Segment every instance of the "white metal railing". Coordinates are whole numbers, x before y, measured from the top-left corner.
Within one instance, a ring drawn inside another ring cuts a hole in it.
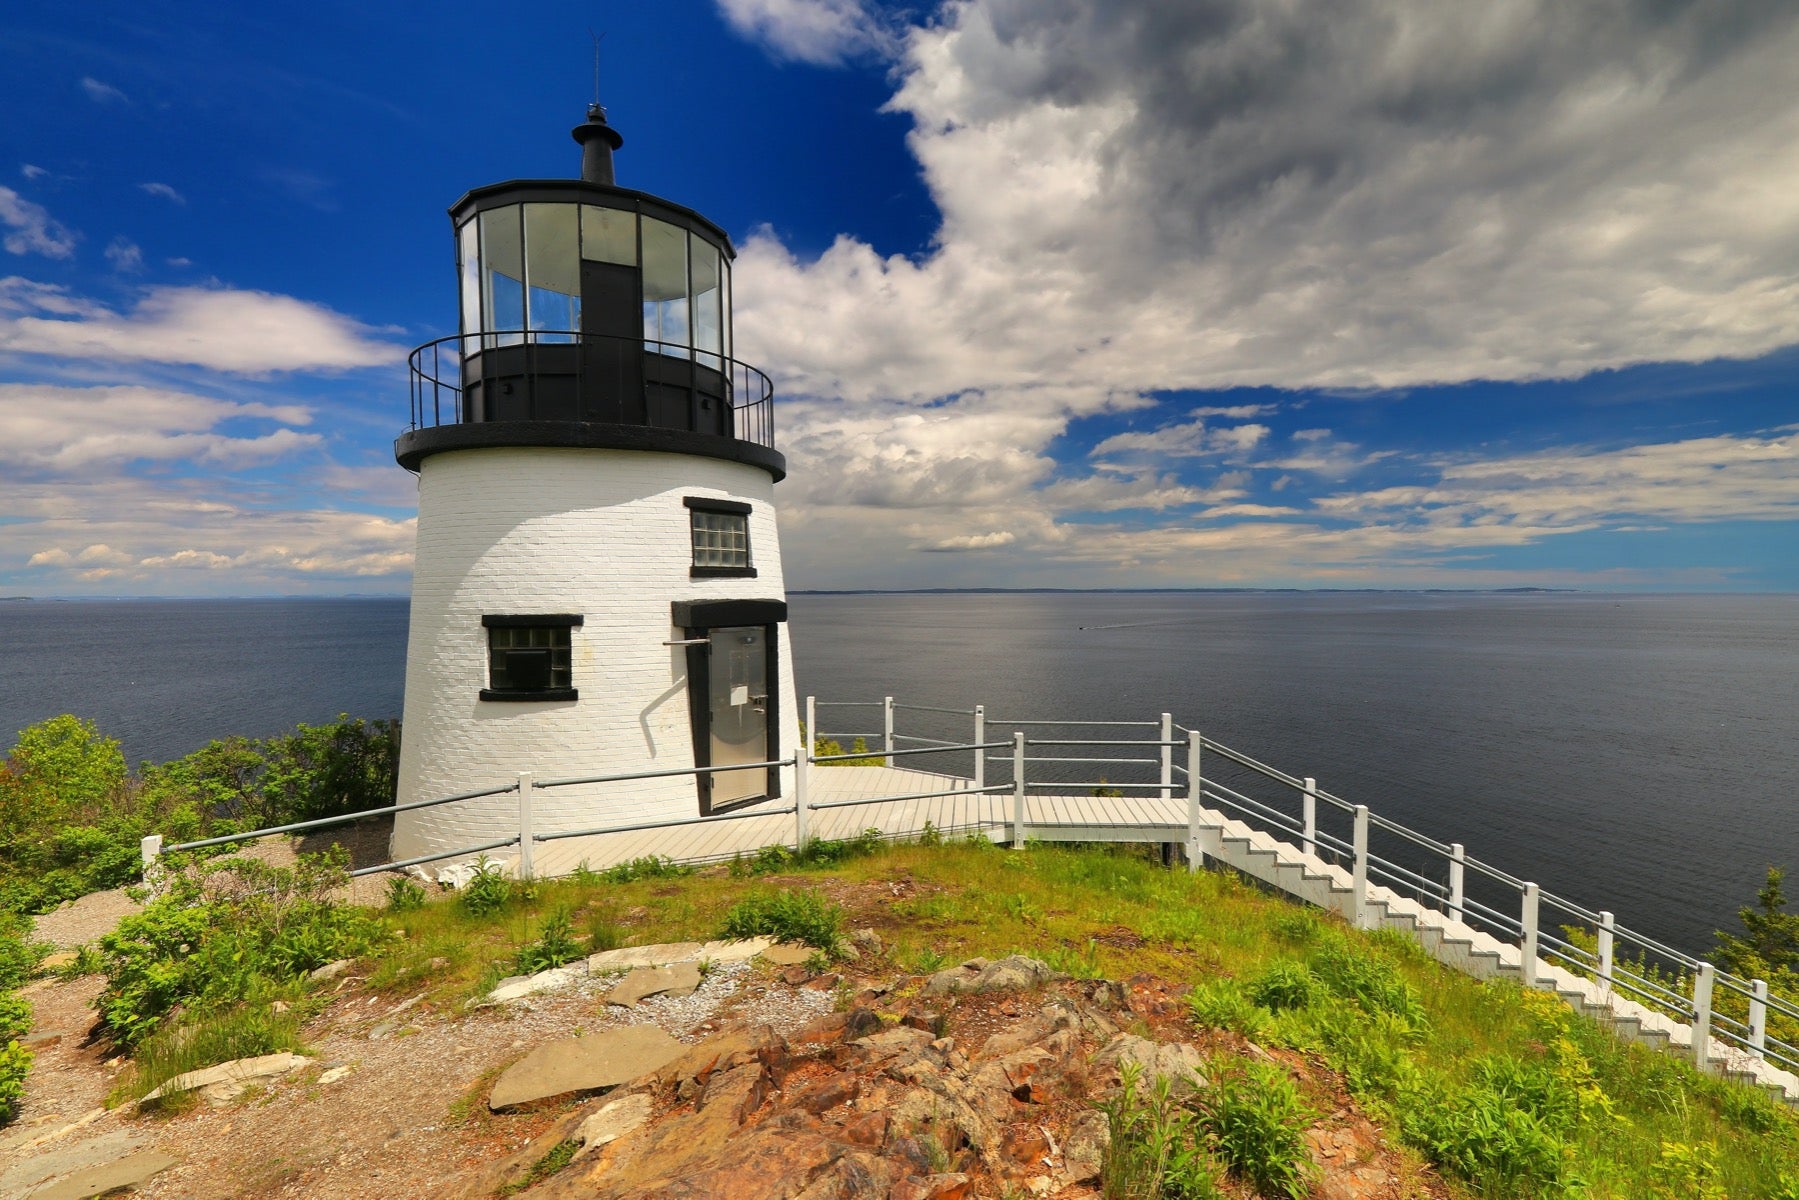
[[[1348,915],[1360,927],[1375,923],[1369,886],[1377,884],[1518,949],[1518,972],[1526,986],[1543,986],[1545,963],[1556,965],[1690,1027],[1694,1061],[1706,1069],[1714,1040],[1760,1061],[1799,1072],[1799,1048],[1768,1033],[1769,1015],[1799,1023],[1799,1001],[1772,993],[1764,979],[1743,979],[1618,923],[1610,911],[1591,910],[1469,855],[1461,843],[1444,843],[1319,788],[1315,778],[1291,775],[1171,721],[1098,721],[990,718],[985,709],[899,704],[890,696],[878,701],[820,702],[808,696],[805,707],[806,747],[791,756],[761,763],[606,774],[535,781],[529,771],[504,784],[449,796],[166,846],[156,834],[142,840],[146,866],[164,854],[239,843],[266,836],[313,831],[369,818],[518,793],[517,830],[504,839],[354,870],[360,876],[518,846],[518,875],[533,875],[533,849],[543,843],[761,818],[792,817],[782,841],[803,850],[816,812],[934,799],[1011,798],[1010,810],[986,805],[954,826],[1023,845],[1035,835],[1027,800],[1034,794],[1106,796],[1104,820],[1056,829],[1100,841],[1123,820],[1139,835],[1161,833],[1185,846],[1195,869],[1208,857],[1222,859],[1225,818],[1279,838],[1326,869],[1348,874]],[[533,797],[538,790],[785,767],[795,770],[793,802],[778,807],[756,806],[725,814],[545,832],[533,829]],[[899,758],[956,755],[943,787],[834,800],[813,799],[813,769],[873,758],[888,768]],[[825,709],[880,711],[879,732],[824,731],[817,712]],[[900,713],[919,714],[948,733],[948,720],[968,721],[969,739],[899,731]],[[879,748],[820,756],[816,746],[824,738],[879,740]],[[1095,767],[1121,767],[1138,776],[1111,781],[1062,778]],[[1230,785],[1202,769],[1209,753],[1242,776]],[[1717,1010],[1720,992],[1744,1019]],[[1545,927],[1544,912],[1573,919]],[[1581,943],[1557,930],[1582,928]],[[1251,795],[1253,788],[1271,784],[1275,794]],[[881,830],[887,836],[907,836],[917,829]]]

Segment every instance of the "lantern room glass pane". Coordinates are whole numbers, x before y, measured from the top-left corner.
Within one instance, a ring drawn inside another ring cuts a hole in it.
[[[733,358],[732,297],[731,284],[733,279],[730,260],[721,258],[721,324],[723,353],[726,359]]]
[[[482,329],[481,304],[480,261],[478,246],[478,224],[473,218],[462,225],[458,233],[458,246],[461,308],[461,330],[464,335],[477,333]]]
[[[717,249],[696,236],[691,238],[691,264],[693,296],[691,313],[693,340],[697,360],[715,370],[720,369],[722,349],[721,308],[721,257]]]
[[[534,339],[543,342],[572,342],[580,324],[580,257],[578,243],[578,206],[570,204],[536,203],[524,205],[525,241],[527,280],[528,329],[547,332]]]
[[[661,343],[647,348],[684,357],[689,343],[687,248],[687,234],[685,229],[645,216],[642,220],[644,337],[648,342]]]
[[[637,238],[635,213],[594,206],[581,206],[582,257],[588,260],[630,266],[637,266]]]
[[[487,329],[494,331],[519,331],[525,328],[524,260],[519,205],[509,205],[485,212],[480,215],[482,280]],[[485,339],[486,347],[519,344],[523,340],[521,332],[508,332]]]

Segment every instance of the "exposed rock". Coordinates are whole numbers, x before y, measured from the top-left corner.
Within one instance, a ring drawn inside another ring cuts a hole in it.
[[[543,992],[555,990],[570,986],[588,975],[588,969],[585,963],[575,963],[539,972],[529,976],[517,976],[502,980],[490,993],[488,999],[497,1002],[504,1002]]]
[[[628,970],[639,967],[665,966],[676,962],[695,961],[703,947],[703,943],[687,942],[635,947],[624,947],[591,955],[586,961],[589,971],[595,974]]]
[[[745,961],[762,954],[775,944],[772,938],[755,938],[704,942],[695,957],[697,961],[705,961],[720,965]]]
[[[801,944],[784,942],[770,946],[761,953],[762,958],[773,965],[785,967],[805,964],[815,955],[820,953],[817,949]]]
[[[1062,1149],[1063,1162],[1070,1177],[1079,1183],[1099,1177],[1111,1141],[1109,1122],[1104,1113],[1090,1109],[1076,1118],[1064,1142]]]
[[[31,1200],[84,1200],[88,1197],[109,1193],[117,1189],[134,1187],[180,1162],[172,1156],[158,1151],[142,1151],[111,1162],[80,1170],[38,1190],[27,1193]]]
[[[38,965],[37,970],[41,973],[51,973],[67,968],[79,960],[79,952],[71,950],[64,950],[48,954]]]
[[[684,1048],[665,1032],[652,1026],[623,1026],[576,1038],[544,1044],[507,1069],[499,1078],[489,1096],[488,1105],[494,1111],[569,1093],[607,1089],[658,1070],[680,1056]]]
[[[851,945],[864,954],[873,955],[882,954],[884,947],[881,939],[873,928],[861,928],[852,932],[849,939]]]
[[[957,967],[937,972],[926,983],[924,991],[928,995],[1021,991],[1039,987],[1067,976],[1055,971],[1042,961],[1022,955],[1014,955],[995,961],[979,958],[969,960]]]
[[[346,959],[340,959],[325,964],[308,973],[307,978],[308,982],[321,982],[337,978],[345,973],[352,965],[352,960]]]
[[[572,1138],[583,1146],[574,1157],[581,1158],[634,1131],[648,1122],[653,1110],[653,1099],[646,1093],[633,1093],[610,1101],[582,1121]]]
[[[209,1104],[216,1106],[231,1102],[253,1085],[272,1079],[310,1063],[311,1059],[286,1052],[241,1059],[181,1074],[169,1079],[138,1101],[140,1108],[166,1096],[188,1091],[195,1092]]]
[[[107,1112],[100,1108],[49,1133],[29,1138],[30,1129],[18,1131],[9,1137],[0,1151],[11,1164],[0,1170],[0,1196],[13,1197],[28,1195],[31,1189],[63,1177],[110,1164],[147,1148],[150,1140],[146,1134],[133,1129],[119,1129],[61,1147],[49,1147],[50,1143],[91,1124]]]
[[[1161,1044],[1127,1033],[1119,1033],[1094,1056],[1091,1064],[1097,1074],[1109,1084],[1118,1084],[1127,1065],[1138,1069],[1138,1087],[1151,1087],[1158,1079],[1167,1078],[1173,1090],[1180,1094],[1205,1085],[1202,1069],[1204,1061],[1198,1050],[1189,1044]]]
[[[633,1008],[641,999],[657,994],[687,995],[696,990],[702,981],[697,962],[684,962],[664,967],[644,967],[633,970],[608,993],[605,1003]]]
[[[913,1177],[896,1183],[889,1192],[890,1200],[964,1200],[969,1194],[970,1178],[963,1174],[938,1174],[922,1177]]]
[[[340,1081],[353,1072],[353,1066],[346,1064],[333,1067],[322,1072],[317,1081],[321,1085],[328,1085]]]

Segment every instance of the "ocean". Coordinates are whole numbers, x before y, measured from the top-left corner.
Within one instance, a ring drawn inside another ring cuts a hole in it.
[[[1009,719],[1154,720],[1163,712],[1223,743],[1442,841],[1462,841],[1470,854],[1687,951],[1702,952],[1752,897],[1769,864],[1799,865],[1799,596],[1402,593],[954,593],[792,596],[788,635],[802,695],[955,708],[984,704],[994,737]],[[224,734],[267,735],[343,713],[372,717],[400,714],[407,618],[405,601],[390,599],[266,599],[254,600],[9,601],[0,605],[0,735],[65,710],[95,721],[133,760],[174,758]],[[962,717],[902,712],[901,730],[965,739]],[[824,710],[822,733],[878,731],[874,709]]]

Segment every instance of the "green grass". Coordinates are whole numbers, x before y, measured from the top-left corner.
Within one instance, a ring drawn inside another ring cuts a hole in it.
[[[1401,936],[1355,932],[1335,917],[1270,897],[1226,873],[1166,871],[1145,851],[1037,846],[1021,851],[948,841],[938,846],[888,845],[807,862],[787,853],[782,871],[805,871],[804,881],[714,870],[614,881],[596,873],[511,888],[503,904],[483,915],[445,897],[381,918],[391,934],[363,969],[382,990],[428,991],[439,1002],[459,1004],[507,972],[560,908],[582,951],[764,930],[817,944],[851,927],[873,925],[900,966],[920,974],[970,958],[1021,951],[1058,961],[1068,970],[1118,979],[1146,972],[1190,985],[1191,1037],[1226,1058],[1243,1037],[1296,1050],[1311,1067],[1290,1106],[1265,1079],[1240,1083],[1237,1112],[1333,1111],[1329,1083],[1342,1082],[1412,1165],[1436,1162],[1457,1200],[1504,1196],[1631,1200],[1727,1196],[1734,1200],[1799,1200],[1799,1126],[1793,1114],[1749,1089],[1703,1077],[1669,1056],[1618,1041],[1547,994],[1479,982],[1442,967]],[[1220,1130],[1198,1130],[1180,1169],[1230,1192]],[[1280,1137],[1246,1117],[1227,1136],[1278,1147]],[[1119,949],[1104,936],[1122,926],[1144,940],[1136,949]],[[1200,1120],[1196,1102],[1140,1121]],[[1278,1195],[1286,1184],[1270,1175],[1262,1190]]]
[[[304,1010],[295,991],[286,1011],[276,1012],[272,1004],[277,997],[263,997],[218,1011],[194,1012],[166,1023],[135,1048],[131,1067],[109,1095],[109,1103],[116,1104],[142,1097],[171,1078],[197,1069],[241,1058],[305,1049],[300,1036]],[[170,1109],[179,1108],[179,1100],[171,1100]]]

